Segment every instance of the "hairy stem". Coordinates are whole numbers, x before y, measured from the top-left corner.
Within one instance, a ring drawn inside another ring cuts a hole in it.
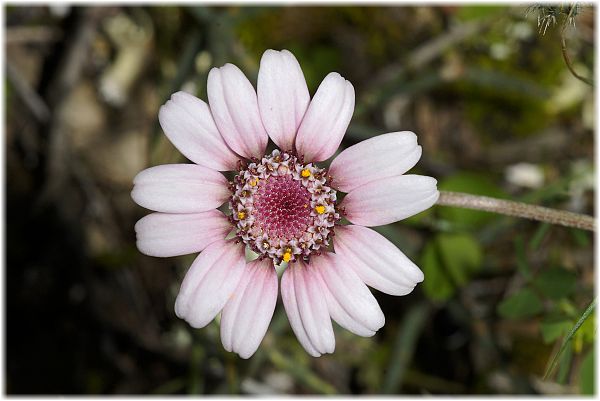
[[[458,207],[470,209],[480,210],[550,223],[569,227],[573,227],[590,231],[595,231],[595,219],[591,216],[533,205],[519,202],[488,197],[455,192],[440,191],[440,196],[437,202],[437,205]]]
[[[564,61],[567,67],[574,77],[587,84],[591,86],[594,86],[593,80],[586,78],[582,76],[576,72],[573,66],[567,50],[566,37],[565,32],[568,25],[569,21],[572,17],[575,6],[572,6],[562,28],[560,32],[561,42],[561,49]]]

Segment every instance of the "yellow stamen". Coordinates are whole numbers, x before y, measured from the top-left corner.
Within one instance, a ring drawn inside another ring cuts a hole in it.
[[[315,207],[315,211],[319,214],[323,214],[325,211],[325,206],[319,205]]]
[[[253,187],[257,185],[258,183],[258,179],[253,179],[249,181],[249,185]]]
[[[237,213],[237,216],[239,220],[241,220],[245,219],[246,215],[246,213],[242,211],[241,211]]]
[[[311,173],[309,169],[304,169],[301,171],[301,175],[303,178],[307,178],[311,176]]]
[[[291,252],[287,251],[283,254],[283,261],[285,262],[289,262],[291,259]]]

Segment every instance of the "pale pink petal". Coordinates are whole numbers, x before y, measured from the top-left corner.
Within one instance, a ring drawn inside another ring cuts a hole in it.
[[[136,243],[139,250],[146,255],[160,257],[170,257],[199,252],[214,241],[225,238],[232,229],[232,225],[224,214],[217,210],[211,210],[206,212],[190,214],[180,214],[152,213],[139,220],[135,225],[137,239]]]
[[[195,260],[186,274],[175,303],[175,311],[178,317],[185,319],[193,328],[200,328],[206,326],[223,308],[240,281],[246,264],[245,260],[244,247],[232,241],[219,240],[209,245]]]
[[[311,341],[321,353],[332,353],[335,348],[335,339],[326,301],[321,295],[323,291],[318,280],[318,273],[314,271],[314,268],[309,265],[305,268],[299,269],[295,269],[295,288],[298,301],[298,306],[304,327]]]
[[[384,325],[385,321],[384,315],[376,300],[367,287],[356,274],[353,270],[347,267],[345,260],[332,253],[326,253],[312,259],[311,264],[316,272],[321,275],[327,288],[337,303],[346,313],[348,317],[352,319],[354,325],[347,327],[342,323],[347,323],[347,320],[337,321],[341,325],[354,332],[354,328],[358,325],[372,332],[376,331]]]
[[[239,68],[231,63],[219,68],[214,68],[209,72],[207,88],[209,103],[216,125],[229,147],[239,154],[247,158],[255,157],[259,158],[263,157],[268,140],[268,136],[262,123],[258,107],[257,96],[253,86]]]
[[[140,172],[134,179],[134,187],[131,194],[132,199],[141,206],[155,211],[169,213],[196,213],[211,210],[223,204],[231,194],[227,180],[221,173],[209,168],[193,164],[167,164],[148,168]]]
[[[340,304],[336,298],[328,288],[320,273],[318,276],[323,291],[323,295],[327,302],[328,308],[331,318],[341,326],[355,334],[366,337],[370,337],[374,335],[375,331],[369,329],[352,317],[348,313]]]
[[[409,217],[429,208],[436,202],[439,196],[436,185],[437,181],[432,177],[416,175],[401,175],[370,182],[349,192],[339,206],[345,208],[345,217],[352,223],[365,226],[376,226],[388,224]]]
[[[415,165],[421,156],[421,147],[417,145],[417,136],[412,132],[404,131],[380,135],[363,141],[344,150],[333,160],[329,169],[329,173],[333,178],[333,186],[341,191],[348,192],[364,184],[380,179],[403,174]]]
[[[216,126],[208,106],[205,102],[186,92],[177,92],[159,109],[159,121],[166,135],[182,154],[195,163],[201,165],[221,171],[235,170],[240,157],[233,152],[226,144]]]
[[[357,335],[365,337],[370,337],[374,335],[375,331],[370,330],[357,321],[351,316],[346,311],[339,303],[327,287],[321,276],[318,277],[324,290],[323,294],[327,302],[329,312],[332,319],[342,327]]]
[[[334,154],[342,140],[351,119],[354,109],[355,96],[352,84],[337,73],[330,73],[325,78],[317,90],[308,108],[300,126],[296,139],[296,147],[298,154],[304,156],[304,160],[316,162],[326,160]]]
[[[378,290],[391,295],[405,295],[411,292],[417,283],[422,282],[424,277],[421,270],[392,243],[380,234],[370,228],[354,225],[347,226],[337,226],[334,241],[334,246],[336,254],[345,261],[345,265],[353,270],[364,283]]]
[[[261,59],[257,83],[257,90],[259,109],[264,126],[271,139],[281,150],[292,150],[297,131],[310,101],[310,95],[300,66],[293,54],[286,50],[278,51],[269,49],[265,51]]]
[[[289,265],[281,279],[281,295],[284,306],[290,325],[298,340],[303,347],[311,356],[318,357],[321,355],[310,341],[304,328],[298,306],[298,302],[295,291],[294,279],[294,275],[292,272],[293,265]]]
[[[322,290],[318,277],[307,271],[310,267],[303,262],[299,261],[288,266],[282,277],[281,286],[282,299],[291,326],[296,336],[301,344],[309,354],[315,357],[325,353],[332,353],[335,347],[335,339],[326,301],[322,296]]]
[[[221,324],[221,340],[226,350],[238,353],[242,358],[247,359],[255,353],[265,335],[274,312],[276,304],[278,291],[278,281],[276,271],[270,258],[262,261],[256,260],[247,264],[243,277],[222,311]]]

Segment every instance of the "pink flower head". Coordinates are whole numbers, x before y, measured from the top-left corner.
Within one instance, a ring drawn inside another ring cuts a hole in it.
[[[266,332],[277,303],[278,277],[274,266],[287,262],[281,281],[282,300],[293,331],[305,350],[313,356],[334,352],[335,340],[331,320],[359,336],[371,336],[384,325],[384,315],[367,285],[390,295],[406,295],[424,278],[420,269],[389,241],[369,227],[388,224],[421,212],[434,204],[439,196],[435,178],[405,174],[421,157],[421,149],[413,132],[393,132],[366,140],[342,151],[327,169],[316,164],[333,156],[341,142],[353,114],[354,90],[352,84],[335,72],[326,76],[311,100],[300,65],[289,51],[268,50],[262,55],[256,91],[240,69],[231,64],[210,70],[207,87],[209,104],[187,93],[177,91],[160,110],[158,119],[168,138],[193,164],[172,164],[148,168],[135,176],[132,197],[139,205],[157,212],[144,217],[135,225],[138,249],[147,255],[165,257],[201,252],[188,270],[175,303],[175,313],[195,328],[205,327],[221,312],[220,330],[223,347],[247,359],[256,351]],[[246,246],[260,256],[249,263],[245,258]],[[234,171],[234,179],[229,182],[220,171]],[[269,137],[276,144],[276,150],[266,152]],[[228,202],[227,215],[216,209]],[[340,225],[343,216],[353,225]],[[339,192],[348,193],[338,204]],[[233,229],[234,239],[226,239]]]

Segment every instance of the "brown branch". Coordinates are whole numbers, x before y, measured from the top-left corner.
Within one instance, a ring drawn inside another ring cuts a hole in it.
[[[568,227],[573,227],[590,231],[595,231],[595,219],[591,216],[534,205],[519,202],[488,197],[455,192],[440,191],[440,196],[437,202],[437,205],[457,207],[485,211],[534,220],[535,220]]]

